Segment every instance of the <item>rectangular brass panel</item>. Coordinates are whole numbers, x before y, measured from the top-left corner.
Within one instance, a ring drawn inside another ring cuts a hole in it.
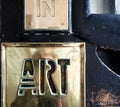
[[[2,103],[1,107],[86,107],[86,89],[85,78],[86,80],[85,74],[86,54],[85,43],[2,43]],[[50,79],[50,75],[57,91],[58,92],[52,91],[53,87],[50,83]],[[45,85],[44,93],[40,93],[42,89],[41,82]],[[28,59],[32,63],[27,63]],[[42,74],[42,73],[44,69],[44,74]],[[53,70],[55,72],[50,72]]]
[[[71,5],[70,1],[72,0],[25,0],[25,6],[24,11],[25,9],[25,14],[24,16],[25,20],[24,24],[25,26],[25,30],[60,30],[58,31],[63,30],[70,30],[70,28],[71,20],[70,22],[71,17],[70,12],[71,8],[70,3]]]

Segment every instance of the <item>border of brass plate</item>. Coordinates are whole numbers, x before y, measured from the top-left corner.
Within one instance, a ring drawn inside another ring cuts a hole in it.
[[[54,48],[59,47],[72,47],[74,50],[74,46],[75,47],[79,48],[80,52],[80,58],[81,60],[79,61],[81,65],[79,69],[80,71],[80,99],[79,97],[80,101],[80,107],[86,107],[86,71],[85,73],[86,69],[86,46],[84,42],[74,43],[71,42],[70,44],[70,42],[66,43],[47,43],[49,42],[44,43],[40,42],[41,43],[37,42],[39,43],[31,43],[27,42],[29,43],[2,43],[1,46],[1,53],[2,53],[1,57],[2,61],[1,62],[2,66],[1,64],[2,70],[1,68],[2,72],[1,70],[2,78],[2,83],[1,81],[2,89],[1,87],[2,92],[1,103],[2,106],[0,107],[10,107],[8,106],[7,105],[7,93],[6,95],[7,89],[7,71],[8,73],[7,68],[7,49],[12,48],[18,48],[22,47],[23,48],[30,47],[34,48],[33,47],[37,48],[38,47],[56,47]]]
[[[65,31],[71,33],[72,33],[72,0],[46,0],[48,1],[44,0],[24,0],[24,29],[27,31],[34,31],[32,30],[39,31]],[[50,17],[50,13],[52,15],[53,13],[56,14],[56,18],[55,16]],[[52,8],[55,9],[55,12],[52,12]],[[41,12],[38,11],[43,11]],[[57,6],[54,6],[55,5]]]

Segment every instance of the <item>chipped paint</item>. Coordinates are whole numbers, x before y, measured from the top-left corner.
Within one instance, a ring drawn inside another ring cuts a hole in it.
[[[114,92],[111,90],[106,90],[102,88],[103,89],[101,89],[97,92],[91,91],[91,96],[89,101],[93,104],[91,105],[95,105],[95,104],[100,106],[101,107],[110,107],[108,106],[113,107],[120,107],[120,96],[116,95],[115,92]]]

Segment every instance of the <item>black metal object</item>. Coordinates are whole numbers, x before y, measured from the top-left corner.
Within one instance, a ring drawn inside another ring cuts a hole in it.
[[[86,91],[87,95],[87,107],[98,107],[102,105],[102,104],[106,106],[120,106],[120,77],[118,76],[120,73],[120,44],[119,46],[120,40],[120,15],[114,15],[110,14],[102,15],[93,15],[89,13],[88,0],[73,0],[72,7],[72,20],[73,34],[72,34],[65,32],[54,32],[25,31],[24,28],[24,1],[22,0],[2,0],[1,3],[1,14],[2,18],[1,33],[1,42],[76,42],[85,41],[87,44],[87,49],[86,47],[87,53],[86,71],[87,89]],[[101,48],[97,49],[98,45]],[[108,96],[109,98],[106,97]]]

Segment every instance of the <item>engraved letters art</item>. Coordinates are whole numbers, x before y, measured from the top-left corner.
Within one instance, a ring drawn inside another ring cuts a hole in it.
[[[85,98],[84,100],[85,92],[85,44],[83,43],[2,43],[2,82],[3,80],[2,89],[2,107],[56,107],[85,107]]]

